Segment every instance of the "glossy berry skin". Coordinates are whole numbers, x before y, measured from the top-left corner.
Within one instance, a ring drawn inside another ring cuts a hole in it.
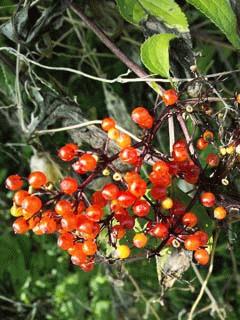
[[[168,236],[169,232],[168,226],[166,224],[162,223],[158,223],[150,230],[150,234],[155,237],[159,238],[164,239]]]
[[[14,191],[18,190],[23,186],[23,182],[22,178],[18,175],[13,175],[9,176],[6,180],[5,183],[6,188],[12,191]]]
[[[81,214],[77,216],[77,230],[81,233],[88,234],[92,234],[94,231],[94,222],[89,219],[86,215]]]
[[[119,194],[118,199],[117,197],[118,203],[119,205],[124,208],[128,208],[132,206],[136,200],[136,198],[131,192],[127,191],[121,191]]]
[[[21,218],[17,218],[14,222],[13,225],[13,229],[16,234],[22,234],[26,233],[29,229],[28,225],[24,218],[20,217]]]
[[[97,205],[103,208],[104,207],[107,205],[107,201],[103,196],[102,192],[101,191],[97,191],[95,192],[94,192],[91,198],[91,201],[93,205]],[[84,211],[83,209],[82,211]]]
[[[121,149],[123,149],[131,146],[131,140],[130,136],[126,134],[121,132],[119,136],[116,140],[116,142]]]
[[[225,208],[221,206],[219,206],[215,208],[214,211],[214,218],[218,220],[222,220],[225,219],[225,218],[227,214],[227,212]]]
[[[170,106],[176,104],[178,101],[178,96],[177,92],[173,89],[168,89],[170,90],[166,90],[163,94],[162,97],[163,101],[166,106]]]
[[[116,126],[116,123],[114,119],[110,118],[104,118],[102,121],[102,122],[101,126],[104,131],[108,132],[108,131]]]
[[[75,144],[69,143],[71,144],[67,144],[59,149],[58,154],[59,158],[64,161],[67,162],[73,160],[76,154],[77,149],[78,151],[78,146]]]
[[[76,215],[72,214],[67,214],[69,215],[65,215],[61,220],[61,225],[63,230],[67,232],[73,231],[73,230],[77,229],[77,220]]]
[[[184,244],[185,249],[190,251],[194,251],[198,249],[201,245],[201,243],[200,239],[197,235],[193,234],[194,235],[190,235],[185,239]]]
[[[86,211],[86,215],[90,221],[97,222],[101,220],[103,216],[104,213],[102,208],[100,206],[96,205],[91,205],[93,206],[89,206]]]
[[[120,224],[124,229],[128,229],[130,230],[134,228],[135,222],[135,218],[129,214],[125,215],[117,215],[117,214],[116,212],[115,216],[118,220]]]
[[[197,141],[197,148],[198,150],[202,150],[206,149],[209,143],[201,137],[201,139],[200,137]]]
[[[191,228],[196,226],[198,222],[198,218],[197,218],[196,214],[195,214],[191,212],[188,212],[184,214],[182,218],[182,223],[186,226],[191,227]]]
[[[145,181],[143,179],[139,178],[140,179],[137,179],[128,184],[129,191],[136,197],[138,198],[144,196],[145,193],[147,189],[147,185]]]
[[[28,196],[29,196],[29,193],[27,191],[23,190],[20,190],[16,192],[13,198],[14,203],[19,206],[21,206],[24,199]]]
[[[132,208],[135,215],[139,217],[144,217],[148,215],[150,211],[150,207],[151,208],[149,203],[145,200],[140,199],[136,201]]]
[[[197,262],[201,265],[207,265],[209,261],[210,257],[209,258],[209,254],[206,249],[197,249],[194,254],[194,257]]]
[[[74,236],[70,233],[64,233],[60,235],[57,242],[59,248],[61,248],[63,250],[67,250],[73,246],[74,244]]]
[[[173,207],[171,209],[171,214],[176,216],[180,216],[184,215],[185,211],[185,207],[184,204],[177,200],[175,200],[173,204]]]
[[[46,175],[42,172],[38,171],[34,171],[36,172],[33,172],[29,175],[28,180],[29,184],[35,189],[39,189],[40,188],[47,183],[47,179]]]
[[[82,170],[86,172],[89,171],[94,171],[96,169],[97,163],[96,159],[90,154],[86,154],[82,155],[79,159],[79,163]]]
[[[143,233],[139,233],[135,235],[133,239],[133,243],[135,247],[140,248],[141,248],[145,247],[148,241],[148,240],[147,236]]]
[[[208,234],[205,232],[201,230],[197,231],[193,234],[195,235],[199,238],[201,246],[203,246],[207,245],[208,241]]]
[[[169,168],[168,164],[164,161],[162,160],[157,161],[152,167],[153,171],[159,171],[164,173],[167,172],[167,173],[169,172]]]
[[[83,253],[87,255],[87,256],[91,256],[95,254],[97,250],[97,246],[95,242],[92,240],[88,240],[84,241],[82,248]]]
[[[173,144],[173,150],[172,155],[175,162],[183,162],[188,160],[189,159],[189,155],[186,142],[183,140],[179,140]]]
[[[108,138],[112,140],[117,141],[117,140],[120,136],[120,132],[119,130],[115,128],[112,128],[108,130]]]
[[[122,150],[121,151],[119,155],[120,160],[125,163],[133,165],[137,163],[139,159],[137,150],[135,148],[131,147],[127,147]]]
[[[131,252],[129,247],[126,245],[119,245],[117,248],[117,255],[119,259],[125,259],[129,257]]]
[[[117,199],[118,195],[119,195],[120,191],[117,185],[113,183],[108,183],[110,184],[105,185],[102,190],[102,196],[104,199],[109,201]]]
[[[208,166],[213,167],[217,167],[219,164],[220,159],[219,159],[218,155],[211,153],[209,154],[208,155],[206,161],[208,165]]]
[[[200,200],[203,206],[208,207],[213,207],[216,201],[216,199],[213,193],[209,192],[203,192],[200,197]]]
[[[70,202],[67,200],[60,200],[56,203],[55,208],[56,213],[62,216],[64,216],[72,213],[72,206],[71,202]]]
[[[171,183],[171,177],[168,172],[165,172],[163,173],[159,171],[152,171],[149,176],[149,179],[151,182],[153,184],[160,187],[168,187]]]
[[[30,214],[34,214],[38,212],[41,208],[42,206],[42,202],[40,198],[36,196],[29,196],[25,198],[22,203],[22,208]]]
[[[77,180],[71,177],[66,177],[61,181],[60,186],[60,188],[63,193],[71,195],[72,194],[77,191],[78,187],[78,185]]]
[[[153,123],[153,119],[146,108],[142,107],[136,107],[132,112],[131,116],[132,120],[136,123],[142,128],[146,129],[150,129],[152,127]]]

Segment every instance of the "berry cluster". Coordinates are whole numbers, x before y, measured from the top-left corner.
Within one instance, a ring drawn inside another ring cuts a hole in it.
[[[131,115],[132,119],[143,131],[141,142],[133,143],[129,135],[117,128],[116,122],[111,118],[103,118],[101,126],[107,135],[106,144],[102,150],[82,151],[76,144],[70,143],[65,145],[59,149],[58,154],[59,158],[71,166],[73,174],[62,179],[58,185],[53,185],[47,178],[43,172],[32,172],[27,179],[16,175],[9,176],[6,181],[6,186],[10,191],[15,191],[11,213],[16,219],[13,224],[14,233],[23,234],[31,229],[36,235],[58,233],[58,246],[70,254],[72,263],[79,266],[83,271],[90,271],[94,266],[94,262],[102,259],[110,261],[127,258],[131,255],[138,254],[137,250],[142,249],[146,257],[152,257],[160,254],[161,249],[165,246],[183,247],[187,250],[193,251],[195,261],[203,265],[207,264],[209,260],[209,254],[207,248],[208,236],[206,232],[198,229],[198,219],[197,214],[191,211],[191,204],[187,206],[173,196],[173,187],[180,178],[193,185],[197,184],[201,175],[201,167],[194,157],[190,154],[188,145],[184,139],[177,140],[172,147],[172,154],[168,156],[164,155],[156,150],[153,145],[154,138],[168,112],[167,107],[164,114],[157,115],[156,110],[151,113],[144,107],[140,106],[134,109]],[[223,207],[216,207],[216,199],[212,192],[203,191],[200,195],[199,201],[204,207],[213,208],[213,216],[217,219],[225,219],[227,212]],[[178,100],[177,92],[171,89],[166,91],[163,100],[167,106],[175,106]],[[202,151],[213,138],[212,131],[205,131],[203,135],[197,142],[197,148]],[[87,186],[100,176],[105,176],[106,182],[100,190],[90,193]],[[209,167],[217,167],[219,162],[219,157],[211,153],[206,160]],[[108,145],[110,140],[114,141],[120,148],[119,152],[110,156],[108,150]],[[126,167],[125,173],[119,172],[116,163],[120,160]]]

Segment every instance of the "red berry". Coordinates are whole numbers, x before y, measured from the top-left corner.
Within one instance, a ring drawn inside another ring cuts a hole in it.
[[[137,200],[133,206],[133,208],[132,208],[135,215],[139,217],[144,217],[148,215],[150,211],[151,206],[150,205],[146,200],[142,200],[141,199]]]
[[[126,230],[120,225],[116,225],[112,227],[112,236],[117,239],[121,239],[125,236],[126,232]]]
[[[205,246],[207,244],[208,240],[208,234],[205,232],[200,230],[198,231],[197,231],[193,234],[195,235],[199,238],[201,246]]]
[[[208,207],[213,207],[216,201],[216,199],[213,193],[209,192],[203,192],[200,197],[200,200],[203,206]]]
[[[156,200],[164,200],[167,196],[167,191],[165,187],[162,187],[154,185],[151,189],[151,192],[150,190],[152,197]]]
[[[77,173],[80,174],[84,174],[87,172],[82,169],[82,165],[81,165],[80,161],[77,161],[73,163],[72,166],[73,170]]]
[[[77,229],[77,216],[74,214],[67,214],[69,215],[64,215],[64,216],[61,220],[61,224],[62,228],[64,231],[68,231],[69,232],[74,230]]]
[[[80,214],[81,215],[77,215],[77,228],[79,231],[80,232],[86,234],[90,234],[94,232],[94,222],[89,219],[86,215]]]
[[[197,214],[195,214],[191,212],[187,212],[187,214],[186,212],[182,218],[182,223],[187,226],[189,227],[193,227],[197,225],[198,221],[198,219],[196,215]]]
[[[122,149],[119,155],[119,157],[121,161],[128,164],[132,164],[132,165],[137,163],[139,159],[137,150],[135,148],[131,147],[127,147],[127,148]]]
[[[173,89],[169,89],[164,92],[162,97],[163,101],[167,107],[168,106],[173,105],[178,102],[178,96],[177,92]]]
[[[46,175],[42,172],[38,171],[34,171],[36,172],[33,172],[29,175],[28,180],[29,183],[33,188],[38,189],[40,188],[47,183],[47,179]]]
[[[171,177],[168,172],[163,172],[165,173],[158,171],[152,171],[149,176],[149,179],[152,183],[153,184],[160,187],[168,187],[171,183]]]
[[[27,191],[23,190],[20,190],[16,192],[13,198],[14,201],[17,206],[21,206],[24,199],[28,196],[29,196],[29,193]]]
[[[153,119],[146,108],[142,107],[136,107],[132,112],[131,116],[132,120],[136,123],[141,127],[145,129],[149,129],[152,127],[153,123]]]
[[[121,191],[119,194],[118,199],[117,197],[118,203],[119,205],[124,208],[128,208],[132,206],[136,200],[136,198],[131,192],[127,191]]]
[[[167,238],[168,234],[169,234],[169,230],[167,225],[164,223],[159,223],[155,224],[150,231],[150,234],[154,236],[155,237],[163,239]]]
[[[23,186],[23,182],[21,177],[18,175],[12,175],[10,176],[6,179],[5,184],[6,188],[12,191],[15,191],[19,189]]]
[[[98,205],[91,205],[93,206],[89,206],[86,211],[86,216],[87,216],[89,220],[96,222],[100,221],[102,218],[104,213],[102,208]]]
[[[17,218],[14,222],[13,225],[13,229],[16,234],[23,234],[27,232],[29,228],[27,223],[24,218],[20,217],[21,218]]]
[[[74,236],[70,233],[64,233],[59,236],[58,241],[57,243],[59,247],[63,250],[68,250],[69,248],[73,246],[74,242]]]
[[[97,191],[93,193],[91,198],[92,202],[92,204],[97,205],[98,205],[103,208],[104,207],[107,205],[107,201],[103,196],[101,191]]]
[[[184,242],[184,246],[186,250],[194,251],[198,249],[201,245],[201,242],[199,236],[198,237],[195,233],[194,235],[190,235],[186,238]]]
[[[206,249],[199,249],[195,251],[194,256],[195,260],[201,265],[207,265],[209,261],[209,257],[210,258],[208,253]]]
[[[61,181],[60,186],[60,188],[63,193],[71,195],[69,194],[71,194],[77,191],[78,187],[78,185],[77,180],[71,177],[66,177]]]
[[[55,208],[56,213],[62,216],[64,216],[72,213],[73,212],[72,207],[72,203],[67,200],[60,200],[56,203]]]
[[[92,240],[88,240],[84,241],[82,248],[83,253],[87,255],[87,256],[91,256],[95,254],[97,250],[97,246],[95,242]]]
[[[86,172],[89,171],[94,171],[97,165],[97,162],[95,158],[90,154],[86,154],[82,155],[79,159],[79,163],[82,170]]]
[[[174,203],[172,208],[171,209],[171,214],[176,216],[180,216],[184,214],[185,212],[185,208],[184,204],[183,204],[179,201],[178,200],[174,200]]]
[[[83,212],[86,208],[84,201],[80,200],[82,201],[79,201],[77,208],[77,213],[79,214]],[[92,197],[92,199],[93,199],[95,192]]]
[[[136,197],[138,198],[143,196],[145,193],[147,189],[147,185],[145,181],[143,179],[139,178],[140,179],[137,179],[128,184],[129,191]]]
[[[114,183],[110,183],[106,185],[105,185],[102,190],[102,195],[104,199],[110,201],[108,200],[113,200],[117,199],[118,196],[120,191],[117,185],[113,184]]]
[[[178,140],[178,141],[174,143],[173,148],[172,157],[173,155],[174,161],[178,162],[182,162],[188,160],[189,158],[189,156],[187,146],[185,141],[183,140]]]
[[[25,198],[22,203],[22,208],[30,214],[32,214],[32,215],[36,213],[40,210],[42,206],[42,202],[40,198],[36,196],[29,196]]]
[[[218,155],[211,153],[209,154],[208,155],[206,160],[207,164],[211,167],[217,167],[219,163],[220,159],[219,159]]]
[[[105,118],[102,120],[102,124],[101,125],[103,130],[107,132],[111,129],[115,127],[116,123],[114,119],[110,118]]]
[[[167,173],[169,172],[169,168],[168,164],[164,161],[162,160],[157,161],[152,167],[153,171],[159,171],[164,173],[167,172]]]
[[[77,149],[78,151],[78,146],[74,144],[70,143],[72,144],[67,144],[59,149],[58,154],[59,158],[64,161],[69,161],[73,160],[76,154]]]

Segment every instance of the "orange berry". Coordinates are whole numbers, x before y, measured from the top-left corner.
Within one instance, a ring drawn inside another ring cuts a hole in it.
[[[141,248],[145,247],[148,241],[148,239],[144,233],[138,233],[140,234],[136,234],[133,239],[133,243],[135,247],[140,248]]]
[[[110,130],[109,128],[108,134],[108,138],[112,140],[117,141],[117,140],[120,136],[120,132],[119,130],[115,128],[111,128]]]
[[[23,190],[20,190],[16,192],[13,198],[14,201],[16,205],[21,206],[24,199],[28,196],[29,196],[29,193],[27,191]]]
[[[9,176],[6,180],[5,183],[6,188],[12,191],[14,191],[18,190],[23,186],[23,182],[22,178],[18,175],[13,175]]]
[[[197,218],[196,214],[195,214],[191,212],[187,212],[187,214],[186,212],[182,218],[182,220],[183,224],[189,227],[191,227],[191,228],[196,226],[198,222],[198,218]]]
[[[82,248],[83,253],[89,256],[91,256],[95,254],[97,250],[97,246],[95,242],[92,240],[87,240],[85,241],[84,242]]]
[[[110,118],[105,118],[102,120],[102,124],[101,125],[103,130],[107,132],[111,129],[115,127],[116,123],[114,119]]]
[[[173,105],[178,102],[178,96],[177,92],[173,89],[169,89],[164,92],[162,97],[163,101],[167,107],[168,106]]]
[[[42,206],[42,202],[40,198],[36,196],[32,195],[34,196],[28,196],[23,200],[22,204],[22,208],[30,214],[34,214],[38,212],[41,208]]]
[[[47,183],[47,179],[46,175],[42,172],[38,171],[34,171],[36,172],[33,172],[29,175],[28,180],[29,183],[33,188],[38,189],[40,188]]]
[[[191,235],[190,235],[185,239],[184,244],[184,246],[186,250],[194,251],[196,250],[201,246],[201,242],[199,236],[198,236],[195,234]]]
[[[20,217],[21,218],[17,218],[14,222],[13,225],[13,229],[16,234],[23,234],[27,232],[29,228],[27,223],[24,218]]]
[[[209,143],[207,142],[209,141],[204,140],[202,137],[198,139],[197,142],[197,148],[198,150],[202,150],[206,149]]]
[[[60,188],[63,193],[71,195],[69,194],[71,194],[77,191],[78,187],[78,184],[77,180],[71,177],[65,177],[61,182],[60,184]]]
[[[121,149],[129,147],[131,144],[131,140],[130,136],[126,134],[121,132],[117,140],[116,141],[116,142]]]
[[[218,208],[217,206],[214,210],[214,218],[219,219],[217,220],[222,220],[226,217],[227,213],[226,209],[224,207],[220,206]]]
[[[210,258],[208,253],[206,249],[197,249],[194,254],[194,257],[197,262],[201,265],[205,265],[208,264],[209,260],[209,258]]]

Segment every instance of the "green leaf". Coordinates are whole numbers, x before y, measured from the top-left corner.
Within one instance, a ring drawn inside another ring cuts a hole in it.
[[[228,0],[187,0],[187,2],[194,6],[206,16],[225,34],[228,39],[236,48],[240,49],[240,37],[237,31],[237,19],[234,13]]]
[[[146,15],[146,13],[138,2],[137,0],[116,0],[120,13],[123,17],[125,19],[129,22],[135,24],[139,24],[139,23]]]
[[[144,8],[150,14],[159,18],[170,28],[175,28],[181,32],[187,32],[189,31],[188,26],[188,22],[186,17],[177,3],[176,4],[174,0],[139,0],[139,4],[140,2]]]
[[[169,77],[169,71],[170,67],[169,62],[169,41],[177,37],[173,34],[157,34],[159,35],[154,35],[146,40],[142,45],[141,48],[141,59],[143,63],[152,73],[161,75],[161,76],[165,77]]]

